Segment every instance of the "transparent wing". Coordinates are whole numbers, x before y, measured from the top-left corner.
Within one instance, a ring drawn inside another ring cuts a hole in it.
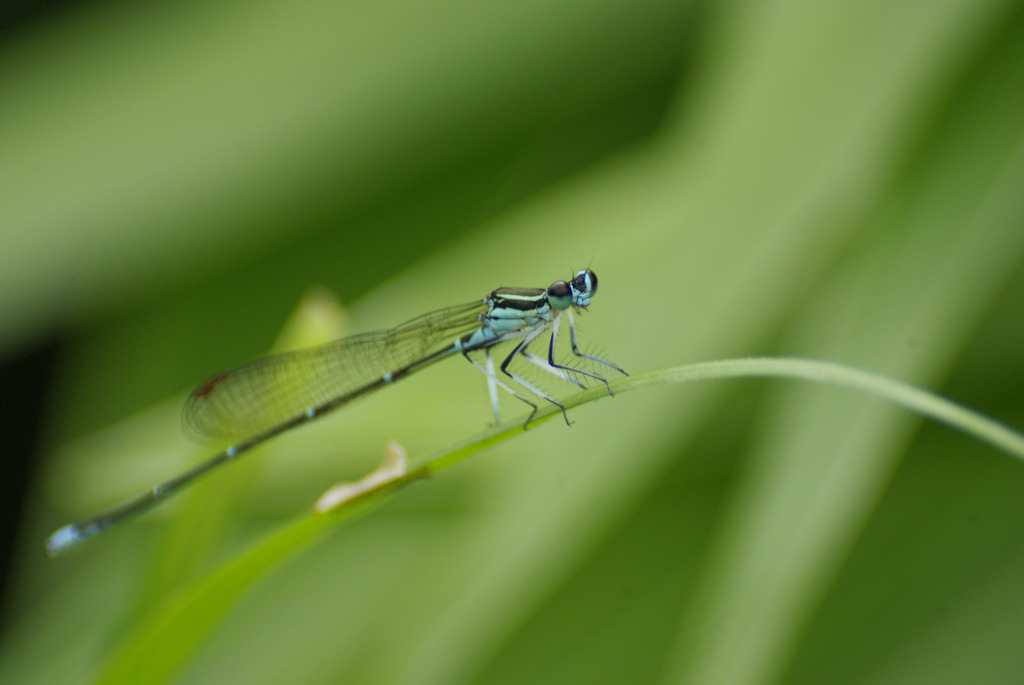
[[[385,373],[397,370],[441,351],[462,336],[480,327],[480,317],[487,309],[486,300],[427,313],[393,329],[355,335],[322,346],[264,357],[214,376],[197,386],[187,400],[183,410],[182,422],[187,435],[201,441],[230,441],[252,437],[303,413],[379,380]]]

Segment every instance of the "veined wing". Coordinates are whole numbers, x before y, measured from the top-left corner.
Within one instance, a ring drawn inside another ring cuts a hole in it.
[[[487,311],[486,299],[424,314],[392,329],[359,334],[320,346],[264,357],[212,377],[195,388],[184,405],[182,421],[186,433],[199,440],[225,442],[253,437],[306,412],[377,381],[386,373],[395,371],[440,351],[462,336],[479,328],[481,314]]]

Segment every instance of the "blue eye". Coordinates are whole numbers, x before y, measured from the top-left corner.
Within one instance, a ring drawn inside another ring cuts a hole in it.
[[[585,269],[578,272],[572,280],[573,287],[577,290],[588,295],[592,295],[596,293],[598,285],[598,281],[595,273],[589,269]]]

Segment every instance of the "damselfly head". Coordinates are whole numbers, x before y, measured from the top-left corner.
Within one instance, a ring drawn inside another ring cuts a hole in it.
[[[572,305],[579,307],[585,307],[589,306],[591,297],[597,292],[598,281],[595,273],[589,269],[585,269],[580,271],[575,275],[570,284],[572,291]]]

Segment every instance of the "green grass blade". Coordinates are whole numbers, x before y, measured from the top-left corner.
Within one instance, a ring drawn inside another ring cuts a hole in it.
[[[168,681],[202,646],[208,636],[254,584],[271,571],[301,553],[328,532],[383,504],[396,488],[420,478],[441,472],[524,431],[519,423],[506,423],[452,446],[424,460],[395,479],[327,514],[306,516],[274,532],[246,552],[154,610],[141,621],[133,636],[115,653],[97,683],[104,685],[127,683],[152,685]],[[778,378],[832,385],[865,393],[947,425],[1024,461],[1024,434],[935,394],[887,377],[847,365],[815,360],[788,358],[751,358],[693,364],[646,372],[615,380],[611,385],[615,395],[662,385],[745,378]],[[575,394],[563,402],[568,410],[606,397],[603,386]],[[556,407],[542,409],[530,429],[561,414]]]

